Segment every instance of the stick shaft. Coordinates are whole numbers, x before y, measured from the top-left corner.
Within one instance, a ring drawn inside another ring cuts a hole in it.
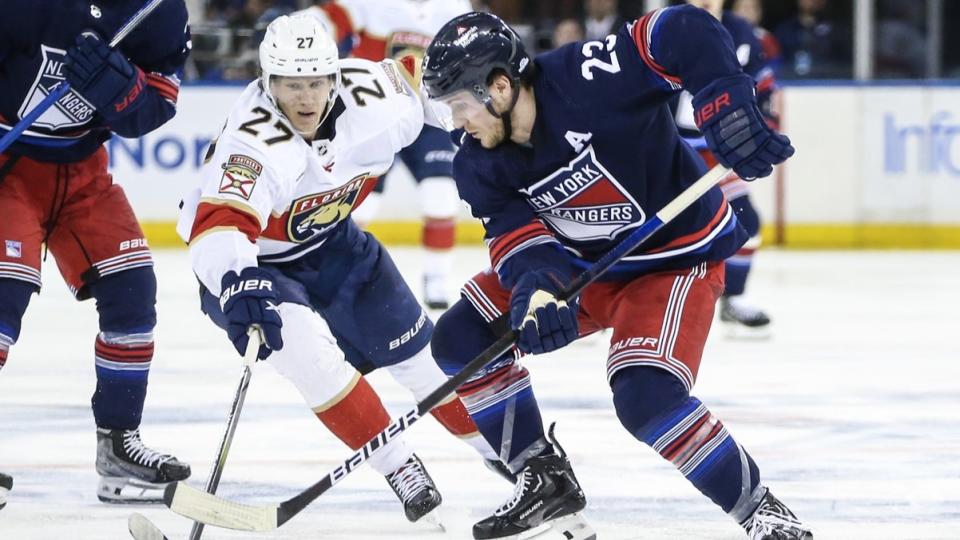
[[[238,423],[252,375],[250,366],[255,362],[261,342],[260,332],[253,327],[248,332],[249,341],[244,355],[242,376],[235,394],[234,400],[227,417],[227,426],[218,450],[217,457],[214,462],[205,488],[206,492],[212,494],[216,493]],[[191,529],[189,540],[199,540],[203,532],[204,524],[199,521],[195,521]]]

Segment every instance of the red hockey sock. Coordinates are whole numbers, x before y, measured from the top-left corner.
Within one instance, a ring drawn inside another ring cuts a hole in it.
[[[451,218],[425,218],[424,222],[422,243],[425,248],[435,250],[448,250],[454,247],[455,239],[455,219]]]
[[[469,415],[466,409],[458,397],[451,401],[445,404],[436,407],[431,410],[431,414],[437,419],[440,424],[452,434],[459,437],[467,437],[475,435],[479,432],[476,425]]]
[[[352,449],[357,450],[388,426],[390,420],[389,416],[377,394],[364,377],[359,377],[355,385],[344,392],[341,399],[322,411],[314,411],[316,415],[332,433]]]

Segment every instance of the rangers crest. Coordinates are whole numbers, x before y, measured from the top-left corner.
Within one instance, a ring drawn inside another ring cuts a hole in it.
[[[219,193],[236,195],[249,200],[257,179],[262,171],[262,166],[259,162],[248,156],[240,154],[233,154],[228,157],[227,162],[221,165],[224,170],[219,189]]]
[[[66,80],[63,72],[66,50],[40,45],[42,59],[37,77],[27,94],[18,112],[21,119],[35,108],[59,84]],[[80,126],[88,122],[95,112],[95,108],[81,96],[71,90],[67,93],[41,115],[31,127],[53,130]]]
[[[645,215],[641,207],[634,199],[597,159],[592,145],[565,166],[539,182],[523,191],[527,196],[527,201],[547,224],[559,234],[575,241],[588,241],[613,238],[624,231],[642,224],[645,220]]]

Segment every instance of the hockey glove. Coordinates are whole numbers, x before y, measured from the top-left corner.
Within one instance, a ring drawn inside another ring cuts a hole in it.
[[[263,343],[258,352],[258,359],[266,359],[273,350],[280,350],[283,346],[281,331],[282,323],[278,306],[279,302],[276,287],[270,274],[258,267],[249,267],[242,270],[240,274],[230,270],[221,280],[222,291],[219,302],[228,322],[227,333],[235,348],[242,356],[245,352],[249,339],[247,331],[250,326],[255,325],[259,327],[263,336]]]
[[[93,33],[87,32],[77,37],[75,45],[67,51],[65,62],[65,75],[72,88],[90,102],[106,120],[108,124],[114,119],[122,117],[141,96],[147,81],[143,71],[131,63],[118,51],[110,47]]]
[[[510,325],[519,331],[518,348],[525,353],[541,354],[561,348],[577,339],[579,334],[577,317],[578,299],[566,302],[556,298],[564,286],[554,273],[547,271],[535,271],[527,273],[520,278],[512,290],[510,302]]]
[[[772,166],[781,163],[795,153],[788,138],[770,129],[762,117],[755,100],[753,81],[748,75],[740,74],[714,81],[695,95],[693,101],[696,124],[704,135],[710,150],[721,164],[732,169],[743,179],[751,180],[772,174]]]

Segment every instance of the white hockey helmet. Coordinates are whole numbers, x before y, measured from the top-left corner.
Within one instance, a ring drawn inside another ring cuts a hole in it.
[[[313,77],[330,75],[335,77],[335,82],[331,89],[330,102],[334,99],[340,87],[339,54],[337,45],[324,26],[317,18],[305,13],[299,13],[290,16],[284,15],[277,18],[268,25],[263,40],[259,46],[259,60],[264,91],[275,102],[269,85],[271,76],[298,77]]]

